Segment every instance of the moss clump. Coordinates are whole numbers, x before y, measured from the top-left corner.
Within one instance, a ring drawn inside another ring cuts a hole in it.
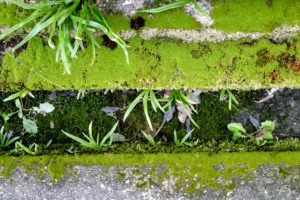
[[[129,48],[130,64],[126,64],[122,49],[118,47],[113,50],[103,47],[96,50],[97,55],[93,66],[91,66],[91,48],[89,47],[83,52],[78,52],[78,59],[74,59],[72,65],[72,75],[63,74],[63,64],[55,62],[55,51],[44,45],[42,38],[35,38],[30,41],[28,47],[15,60],[11,54],[5,56],[0,67],[1,74],[0,81],[0,90],[5,91],[18,90],[25,88],[32,90],[47,90],[81,88],[145,88],[159,89],[180,88],[200,88],[204,90],[216,90],[221,88],[242,89],[252,89],[276,87],[281,88],[285,87],[296,88],[300,85],[300,74],[289,68],[289,61],[285,55],[300,58],[299,43],[299,35],[289,41],[294,47],[289,49],[285,43],[276,44],[266,39],[259,40],[252,45],[244,45],[247,40],[231,41],[226,41],[218,43],[186,43],[177,40],[157,39],[146,41],[138,37],[129,40]],[[53,82],[49,83],[22,65],[23,64]],[[280,77],[275,81],[268,79],[275,69]],[[266,59],[266,55],[262,54],[266,50],[271,56]],[[206,45],[206,48],[199,48],[199,45]],[[99,38],[100,44],[103,39]]]
[[[213,27],[219,30],[223,30],[229,32],[235,32],[239,31],[246,32],[271,32],[275,28],[285,24],[291,25],[295,25],[300,23],[300,15],[299,11],[300,7],[300,2],[293,0],[270,0],[266,1],[262,0],[228,0],[224,1],[214,0],[212,2],[213,9],[212,16],[215,22]]]

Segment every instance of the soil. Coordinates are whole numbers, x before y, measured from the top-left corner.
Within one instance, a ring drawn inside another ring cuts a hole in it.
[[[131,20],[131,28],[137,30],[138,30],[145,26],[145,21],[142,17],[138,16],[140,17],[133,17]]]
[[[112,50],[113,50],[117,47],[117,43],[109,39],[107,35],[103,35],[102,37],[103,41],[102,40],[102,45],[111,49]]]

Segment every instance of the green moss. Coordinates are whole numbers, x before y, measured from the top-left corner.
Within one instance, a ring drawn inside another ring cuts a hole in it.
[[[128,41],[130,46],[129,50],[130,64],[126,64],[123,51],[119,47],[113,50],[103,47],[97,50],[94,65],[90,67],[91,61],[91,48],[87,48],[85,52],[78,52],[78,58],[73,61],[71,70],[73,75],[63,74],[63,64],[55,62],[55,51],[44,45],[42,39],[36,37],[30,42],[26,51],[22,52],[17,59],[24,64],[61,87],[56,86],[43,79],[22,65],[10,55],[5,55],[0,71],[4,74],[0,78],[0,90],[19,90],[24,87],[33,90],[46,90],[80,88],[143,88],[161,89],[178,88],[200,88],[204,90],[216,90],[220,88],[243,89],[251,89],[275,87],[280,88],[284,87],[297,88],[300,84],[300,74],[286,67],[287,57],[295,56],[299,59],[299,39],[295,43],[291,38],[290,43],[294,48],[288,48],[285,43],[275,44],[264,38],[248,46],[247,40],[229,41],[218,43],[186,43],[176,40],[155,39],[150,41],[145,41],[137,37]],[[273,58],[261,63],[261,50],[267,50]],[[274,70],[279,74],[278,80],[272,81],[269,77]],[[202,48],[203,44],[207,47]]]
[[[160,28],[165,29],[169,28],[184,29],[195,29],[197,30],[201,28],[201,23],[197,21],[194,17],[190,16],[187,15],[183,9],[174,9],[160,13],[153,14],[141,13],[140,13],[136,15],[142,17],[145,21],[145,28]]]
[[[116,33],[123,30],[127,30],[131,29],[130,24],[130,19],[120,14],[116,15],[106,15],[105,18],[108,24],[112,29]]]
[[[0,160],[0,165],[9,166],[9,173],[1,171],[1,174],[6,176],[13,170],[15,166],[33,166],[33,173],[35,166],[37,171],[42,168],[47,166],[48,172],[54,180],[66,175],[65,171],[66,167],[81,163],[87,165],[103,165],[108,167],[114,165],[127,166],[146,165],[157,166],[157,164],[165,164],[168,166],[165,170],[169,170],[172,174],[166,173],[161,177],[169,179],[171,175],[179,178],[176,184],[181,189],[193,192],[198,184],[200,185],[207,185],[214,188],[218,188],[223,187],[221,183],[216,181],[217,176],[223,176],[228,179],[230,179],[237,174],[236,171],[242,170],[246,167],[249,172],[257,169],[259,164],[271,164],[284,162],[290,170],[298,166],[294,165],[300,163],[300,159],[299,152],[286,152],[278,153],[275,157],[266,152],[253,152],[251,153],[222,153],[211,155],[204,153],[200,153],[192,154],[188,153],[180,154],[142,154],[144,155],[120,154],[87,155],[75,156],[52,156],[34,157],[30,156],[16,157],[2,156]],[[148,171],[153,174],[148,181],[147,179],[140,180],[137,186],[140,187],[144,187],[151,184],[152,180],[155,176],[152,169]],[[222,170],[215,171],[214,166],[223,163],[229,170],[222,171]],[[191,181],[189,186],[185,188],[187,182],[180,182],[186,179]],[[224,189],[233,189],[233,185],[224,185]],[[193,179],[197,174],[198,179]]]
[[[300,7],[300,2],[293,0],[272,0],[268,1],[258,0],[231,0],[223,1],[213,0],[212,3],[213,8],[212,15],[215,22],[213,27],[219,30],[223,30],[229,32],[235,32],[239,31],[248,32],[253,32],[257,31],[262,32],[271,32],[275,28],[280,26],[284,24],[293,25],[299,24],[300,20],[300,15],[299,11]]]
[[[0,25],[5,25],[12,26],[20,22],[30,14],[31,13],[27,10],[21,9],[21,8],[17,6],[12,4],[6,5],[7,4],[3,2],[1,3],[0,4]]]

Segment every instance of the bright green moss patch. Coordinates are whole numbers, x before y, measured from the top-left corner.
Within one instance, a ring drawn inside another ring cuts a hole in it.
[[[216,90],[221,88],[242,89],[252,89],[276,87],[281,88],[285,87],[296,88],[300,87],[300,79],[298,59],[300,58],[299,43],[299,36],[284,43],[275,43],[267,39],[251,40],[226,41],[218,43],[186,43],[176,40],[161,39],[145,40],[138,37],[129,40],[129,50],[130,64],[126,63],[123,51],[118,47],[113,50],[103,46],[96,50],[96,59],[91,67],[91,50],[89,46],[85,51],[78,52],[78,59],[74,59],[71,68],[72,75],[63,74],[63,64],[55,62],[55,51],[44,45],[42,38],[35,38],[30,41],[27,49],[21,53],[16,61],[10,54],[5,56],[0,67],[1,74],[0,81],[0,91],[18,90],[25,88],[32,90],[48,90],[78,88],[94,89],[105,88],[150,88],[154,89],[185,88],[200,88],[204,90]],[[26,65],[55,84],[50,83],[22,65]],[[273,78],[274,71],[278,76]],[[98,38],[100,43],[102,39]]]
[[[129,166],[138,165],[137,170],[140,166],[147,165],[151,165],[151,168],[148,172],[151,176],[149,180],[144,180],[137,186],[144,187],[150,184],[155,180],[160,180],[169,179],[173,176],[179,177],[175,185],[186,190],[191,193],[195,191],[196,187],[204,184],[214,188],[218,188],[223,187],[229,190],[233,189],[233,185],[222,185],[222,183],[216,181],[217,176],[221,176],[229,180],[234,176],[240,176],[244,174],[248,175],[252,170],[256,170],[259,164],[276,164],[284,163],[289,166],[288,169],[284,169],[279,165],[279,173],[284,170],[289,170],[296,168],[300,161],[300,157],[299,152],[284,152],[275,154],[271,154],[266,152],[254,152],[250,153],[222,153],[210,155],[206,153],[201,153],[161,154],[105,154],[101,155],[61,156],[50,156],[36,157],[28,156],[16,157],[2,156],[0,160],[0,165],[8,167],[3,169],[0,173],[8,178],[15,166],[23,166],[31,169],[31,172],[43,173],[43,168],[47,167],[45,172],[48,172],[55,181],[61,177],[66,175],[66,169],[75,164],[96,165],[103,165],[108,167],[113,166]],[[167,167],[162,174],[156,171],[157,164],[166,164]],[[124,178],[127,174],[118,168],[117,172]],[[182,178],[186,179],[192,182],[186,189],[186,181],[182,182]],[[215,167],[219,165],[224,165],[227,170],[220,170]],[[240,175],[240,170],[244,173]],[[197,180],[193,178],[197,176]]]
[[[12,4],[6,5],[7,4],[3,2],[1,3],[0,4],[0,25],[5,25],[12,26],[20,22],[28,16],[29,16],[30,12],[20,8],[20,7],[17,6]]]
[[[119,32],[119,31],[131,29],[130,24],[130,19],[120,14],[116,15],[106,15],[105,18],[108,24],[112,29],[115,32]]]
[[[261,0],[229,0],[223,1],[213,0],[212,3],[213,8],[212,15],[215,22],[213,27],[219,30],[223,30],[229,32],[235,32],[239,31],[248,32],[271,32],[275,28],[285,24],[291,25],[295,25],[300,23],[300,1],[290,0],[267,0],[269,1]]]
[[[172,10],[167,11],[160,13],[152,14],[144,13],[140,13],[136,16],[144,17],[143,18],[145,21],[145,27],[148,28],[160,28],[164,29],[168,28],[181,29],[200,29],[202,26],[200,22],[197,22],[195,18],[191,16],[188,16],[183,9],[174,9]]]

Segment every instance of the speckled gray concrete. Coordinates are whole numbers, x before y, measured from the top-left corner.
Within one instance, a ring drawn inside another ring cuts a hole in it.
[[[257,119],[266,120],[262,119],[262,113],[268,113],[272,116],[268,120],[277,120],[277,128],[273,133],[278,136],[296,137],[300,137],[300,90],[295,90],[281,89],[273,93],[274,97],[265,102],[259,103],[254,103],[251,107],[243,109],[237,114],[233,114],[232,121],[242,122],[245,126],[250,123],[249,115],[251,115]],[[266,91],[266,96],[268,94]]]
[[[131,172],[136,167],[129,167],[113,166],[108,169],[103,166],[88,166],[79,165],[73,166],[73,170],[77,171],[76,176],[69,171],[67,176],[56,182],[52,182],[48,174],[44,174],[44,179],[37,178],[37,174],[27,174],[23,168],[19,167],[15,168],[10,177],[0,181],[0,199],[6,200],[47,199],[51,200],[62,199],[68,200],[81,199],[91,200],[98,199],[117,199],[129,200],[170,199],[178,200],[191,199],[257,199],[261,200],[273,199],[300,200],[300,180],[299,173],[300,165],[293,167],[286,167],[282,162],[281,167],[287,172],[285,176],[279,173],[279,168],[277,164],[261,165],[254,171],[249,171],[249,180],[243,177],[235,176],[230,180],[226,180],[222,177],[218,178],[216,182],[225,182],[234,186],[234,190],[216,189],[212,189],[205,186],[201,188],[200,192],[193,194],[185,194],[181,191],[175,189],[174,181],[177,177],[171,177],[160,182],[149,175],[150,166],[136,166],[142,172],[138,175]],[[147,186],[143,188],[136,187],[137,183],[142,180],[150,179],[154,182],[151,186]],[[216,166],[215,170],[224,170],[224,166]],[[126,175],[120,178],[120,171]]]

